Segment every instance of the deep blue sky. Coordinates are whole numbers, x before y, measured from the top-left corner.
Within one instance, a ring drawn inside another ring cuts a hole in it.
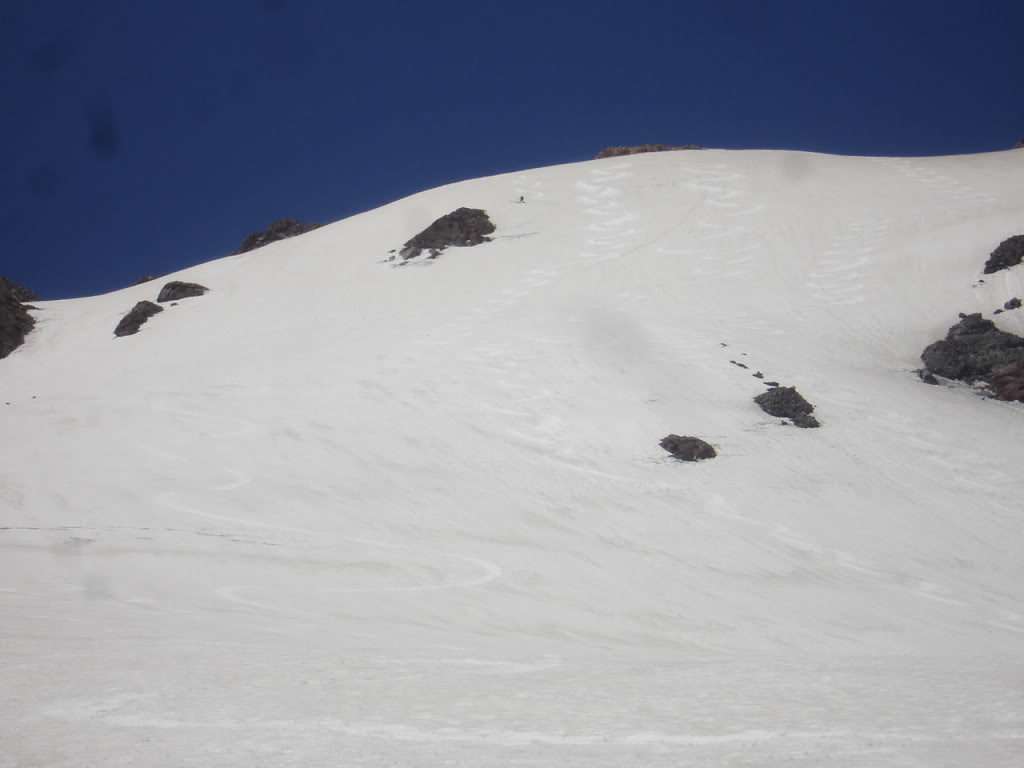
[[[163,273],[227,254],[248,234],[283,216],[326,223],[449,181],[590,158],[604,145],[637,143],[699,143],[710,147],[798,149],[847,154],[918,155],[982,152],[1008,148],[1024,135],[1024,3],[1020,0],[755,1],[567,2],[248,0],[0,0],[0,181],[0,272],[52,299],[119,289],[143,273]],[[396,233],[396,243],[415,233]]]

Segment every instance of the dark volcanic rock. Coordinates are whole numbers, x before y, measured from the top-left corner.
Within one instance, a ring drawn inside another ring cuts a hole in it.
[[[25,337],[34,327],[35,322],[17,296],[25,295],[25,290],[3,278],[0,282],[0,358],[4,358],[24,342]],[[33,295],[29,290],[28,294]]]
[[[145,283],[157,279],[162,276],[158,275],[142,275],[131,283],[129,287],[131,287]]]
[[[0,288],[6,289],[15,300],[21,303],[40,300],[40,296],[32,290],[19,285],[4,276],[0,276]]]
[[[782,418],[788,418],[798,427],[813,428],[821,425],[812,414],[814,406],[810,403],[793,387],[774,387],[755,397],[754,400],[762,410],[770,415]]]
[[[206,293],[209,289],[199,284],[179,281],[172,281],[165,284],[158,295],[157,302],[163,302],[176,301],[185,298],[200,296]]]
[[[679,436],[671,433],[660,441],[660,446],[673,455],[676,459],[693,462],[716,457],[717,453],[711,445],[700,438],[689,436]]]
[[[432,257],[436,257],[442,249],[451,246],[472,246],[491,240],[487,236],[495,231],[495,227],[484,210],[461,207],[456,210],[437,219],[428,227],[405,243],[399,254],[403,260],[415,258],[425,250],[429,250]]]
[[[937,341],[926,347],[921,356],[926,368],[930,373],[947,378],[969,381],[988,380],[996,370],[1024,360],[1024,338],[998,329],[992,321],[983,319],[979,312],[970,315],[960,314],[961,321],[950,328],[945,339]]]
[[[1024,402],[1024,362],[1018,362],[997,370],[988,385],[997,398],[1004,400],[1014,400]]]
[[[303,234],[318,228],[320,224],[302,224],[293,219],[284,218],[273,222],[266,231],[253,233],[246,237],[239,248],[233,255],[245,253],[275,242]]]
[[[700,150],[705,148],[699,145],[693,144],[677,146],[673,146],[661,144],[645,144],[647,145],[619,146],[608,147],[598,152],[595,159],[599,159],[645,153],[655,152],[686,150]]]
[[[1013,147],[1016,149],[1024,149],[1024,138],[1023,138]]]
[[[152,302],[146,301],[140,301],[121,319],[114,331],[115,335],[119,337],[137,333],[141,326],[152,316],[163,311],[163,308]]]
[[[1019,297],[1015,297],[1004,303],[1003,308],[1005,310],[1012,310],[1020,308],[1022,305],[1022,301]]]
[[[1015,235],[1003,241],[991,254],[984,267],[984,273],[989,274],[1020,264],[1024,256],[1024,235]]]

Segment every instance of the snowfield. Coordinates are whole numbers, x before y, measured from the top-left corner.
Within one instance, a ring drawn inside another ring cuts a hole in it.
[[[1024,151],[936,158],[854,158],[792,152],[701,150],[606,159],[475,180],[438,188],[251,253],[219,259],[166,277],[203,283],[211,292],[167,307],[133,336],[115,339],[112,329],[137,300],[154,299],[164,279],[97,297],[39,303],[36,328],[0,369],[0,766],[89,766],[866,766],[1017,768],[1024,763],[1024,404],[987,400],[965,385],[928,387],[916,378],[920,352],[966,312],[990,313],[1024,291],[1024,266],[980,278],[989,251],[1024,229]],[[459,205],[486,209],[497,227],[493,242],[395,266],[387,252]],[[752,373],[799,389],[815,406],[821,429],[785,427],[751,401],[766,385]],[[657,444],[671,432],[708,439],[719,457],[695,465],[674,461]],[[1002,329],[1024,335],[1024,309],[996,316]]]

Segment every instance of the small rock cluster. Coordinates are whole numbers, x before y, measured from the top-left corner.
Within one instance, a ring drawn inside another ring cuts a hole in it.
[[[984,386],[996,399],[1024,401],[1024,338],[998,328],[993,321],[983,318],[981,313],[959,313],[959,322],[949,328],[945,337],[927,346],[920,355],[925,367],[917,373],[926,384],[940,384],[939,377]],[[1014,235],[1002,241],[991,253],[984,266],[984,274],[990,274],[1017,266],[1024,262],[1024,235]],[[992,312],[996,315],[1024,307],[1021,297],[1012,297]],[[985,280],[978,280],[974,286],[984,284]]]
[[[462,207],[437,219],[426,228],[406,242],[398,254],[403,262],[417,257],[425,251],[429,251],[429,258],[436,258],[442,250],[450,246],[464,247],[471,246],[490,241],[489,235],[496,229],[485,210],[473,208]]]
[[[319,228],[320,224],[303,224],[293,219],[285,218],[274,221],[265,231],[252,233],[243,240],[240,246],[232,255],[242,254],[262,247],[271,243],[297,236]]]
[[[646,145],[622,146],[614,146],[603,149],[597,153],[595,159],[601,159],[645,153],[655,152],[686,150],[700,150],[705,148],[700,145],[692,144],[677,146],[673,146],[661,144],[644,144]]]
[[[17,284],[5,277],[0,276],[0,359],[4,358],[23,343],[26,336],[35,325],[35,321],[29,313],[29,308],[25,303],[39,298],[34,292]]]
[[[115,336],[119,337],[136,334],[148,319],[158,313],[162,312],[164,308],[148,300],[144,300],[137,303],[120,321],[114,331]],[[184,298],[200,296],[206,293],[209,289],[199,284],[179,281],[170,281],[163,286],[157,298],[157,302],[163,303],[176,301]]]
[[[1018,297],[1014,297],[1004,303],[1002,307],[994,310],[993,314],[1000,314],[1006,311],[1011,311],[1022,307],[1022,300]]]
[[[787,387],[775,386],[754,398],[755,403],[764,411],[770,415],[789,420],[796,426],[803,428],[816,428],[821,425],[812,414],[815,407],[801,395],[795,387]]]

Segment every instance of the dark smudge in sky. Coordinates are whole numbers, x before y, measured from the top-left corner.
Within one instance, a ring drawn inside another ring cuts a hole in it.
[[[89,127],[89,145],[93,153],[98,157],[105,160],[111,160],[120,148],[120,136],[113,109],[109,101],[102,101],[95,104],[90,108],[88,117]]]

